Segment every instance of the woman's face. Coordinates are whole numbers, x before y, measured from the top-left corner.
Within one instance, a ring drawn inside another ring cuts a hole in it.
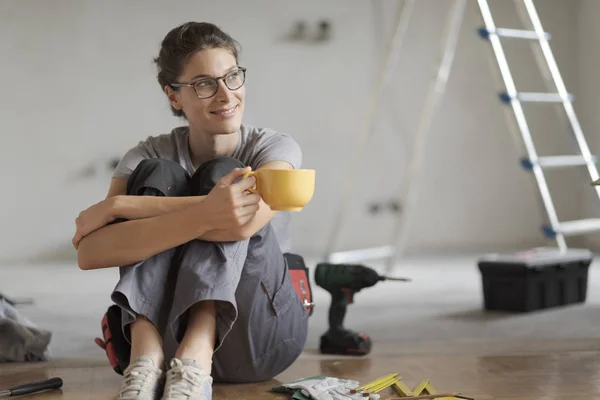
[[[217,91],[211,98],[199,98],[196,91],[203,96],[212,94],[213,83],[204,79],[223,77],[233,72],[227,80],[231,88],[244,74],[235,74],[238,68],[235,58],[228,50],[221,48],[201,50],[191,57],[177,82],[197,84],[195,91],[193,87],[182,87],[176,92],[168,87],[167,92],[170,101],[174,108],[183,110],[190,126],[212,135],[230,134],[238,131],[241,125],[244,108],[245,90],[244,86],[231,91],[226,85],[223,79],[218,80]]]

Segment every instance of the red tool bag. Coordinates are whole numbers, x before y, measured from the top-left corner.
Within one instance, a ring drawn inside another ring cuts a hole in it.
[[[122,310],[116,305],[111,305],[103,316],[101,324],[103,338],[95,338],[95,343],[106,352],[107,357],[111,366],[117,374],[122,375],[129,364],[130,360],[131,345],[125,337],[122,328]],[[309,276],[309,270],[305,265],[303,258],[297,254],[286,253],[284,255],[292,281],[294,287],[299,297],[311,316],[313,312],[314,306],[312,292]]]
[[[103,338],[95,338],[95,343],[106,352],[110,364],[117,374],[122,375],[129,364],[130,359],[131,348],[130,344],[124,336],[122,328],[122,309],[116,305],[112,305],[108,309],[102,319],[101,325]]]

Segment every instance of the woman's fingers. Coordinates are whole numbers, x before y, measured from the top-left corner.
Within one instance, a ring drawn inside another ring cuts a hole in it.
[[[239,218],[239,220],[238,221],[240,226],[242,226],[248,223],[253,217],[253,215],[251,214],[247,215]]]
[[[243,176],[246,172],[250,172],[251,168],[249,167],[245,167],[247,168],[236,168],[231,171],[220,179],[217,186],[224,187],[230,186],[231,185],[239,178]]]
[[[259,204],[251,204],[245,206],[239,207],[237,213],[238,217],[241,217],[252,216],[257,212],[259,208]]]
[[[250,194],[242,195],[240,200],[238,204],[241,206],[245,206],[259,203],[261,198],[259,194],[252,193]]]
[[[239,192],[243,192],[249,189],[254,187],[256,184],[256,180],[253,176],[249,176],[248,178],[242,179],[234,184],[232,186],[236,188]]]

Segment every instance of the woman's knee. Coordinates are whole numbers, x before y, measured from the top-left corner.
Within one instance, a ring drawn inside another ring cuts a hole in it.
[[[183,167],[174,161],[159,158],[143,159],[137,166],[128,179],[127,190],[127,195],[145,195],[168,196],[182,196],[186,194],[189,177],[189,175]]]
[[[190,181],[189,187],[191,195],[207,195],[220,179],[236,168],[243,168],[246,166],[240,161],[231,157],[218,157],[201,164],[191,178]]]

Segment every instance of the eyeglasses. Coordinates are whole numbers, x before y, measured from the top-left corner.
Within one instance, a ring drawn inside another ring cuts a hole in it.
[[[246,68],[240,67],[237,69],[230,72],[223,76],[214,78],[203,78],[197,81],[188,83],[174,83],[169,85],[173,87],[192,87],[199,98],[204,99],[214,96],[218,90],[218,81],[222,79],[224,83],[229,90],[236,90],[243,86],[245,82],[245,78]]]

